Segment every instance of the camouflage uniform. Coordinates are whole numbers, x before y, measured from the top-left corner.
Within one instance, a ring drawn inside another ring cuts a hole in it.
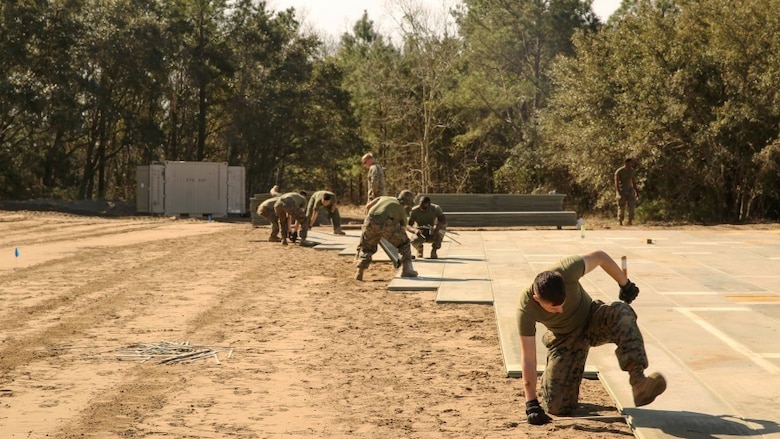
[[[357,258],[356,267],[365,269],[371,264],[373,254],[377,252],[377,246],[383,237],[398,248],[402,262],[411,261],[410,241],[405,230],[407,223],[406,211],[396,197],[383,196],[369,211],[364,221],[361,237],[357,250]]]
[[[282,243],[286,245],[288,233],[288,217],[291,217],[294,221],[298,221],[301,225],[301,239],[306,240],[308,225],[308,220],[305,214],[306,198],[296,192],[292,192],[281,195],[274,205],[275,212],[278,217],[278,222],[280,226],[282,235]]]
[[[257,211],[258,214],[266,218],[270,223],[272,228],[270,238],[273,239],[279,239],[279,226],[278,217],[276,214],[274,207],[275,203],[278,201],[278,197],[273,197],[266,200],[258,206]]]
[[[580,387],[589,348],[615,342],[617,346],[615,353],[621,370],[630,371],[638,369],[643,370],[648,367],[648,361],[641,333],[636,322],[637,316],[631,307],[623,302],[613,302],[609,306],[600,301],[594,301],[591,306],[590,318],[586,327],[568,334],[556,334],[548,330],[541,339],[548,350],[546,366],[541,378],[540,391],[543,406],[550,413],[558,415],[567,414],[577,406]]]
[[[385,174],[382,166],[375,162],[368,168],[368,199],[369,203],[372,199],[386,195],[386,185]]]
[[[534,336],[536,322],[542,323],[548,330],[541,339],[548,350],[546,367],[542,375],[539,394],[542,406],[550,413],[557,415],[569,414],[577,405],[580,386],[589,349],[606,343],[614,343],[618,346],[615,352],[621,369],[628,372],[632,377],[642,375],[648,364],[643,338],[636,322],[637,316],[631,307],[622,301],[607,305],[600,301],[593,301],[578,281],[584,275],[585,265],[582,256],[572,256],[547,270],[559,272],[564,279],[566,295],[562,314],[556,314],[545,312],[533,298],[532,287],[527,288],[521,296],[518,308],[518,325],[521,336]]]

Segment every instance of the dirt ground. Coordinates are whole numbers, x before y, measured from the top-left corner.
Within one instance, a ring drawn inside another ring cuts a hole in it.
[[[374,264],[366,273],[366,282],[354,282],[352,259],[331,252],[265,242],[269,229],[252,227],[248,221],[212,222],[196,219],[79,216],[66,213],[0,209],[0,436],[7,438],[275,438],[282,437],[439,438],[624,438],[633,436],[625,422],[613,420],[562,420],[540,427],[525,424],[521,381],[504,375],[493,307],[476,305],[437,305],[432,292],[400,293],[386,291],[395,272],[389,264]],[[165,341],[205,346],[217,351],[217,358],[158,365],[159,357],[119,357],[121,352],[139,343],[160,344]],[[579,414],[616,414],[612,401],[598,381],[583,382]]]

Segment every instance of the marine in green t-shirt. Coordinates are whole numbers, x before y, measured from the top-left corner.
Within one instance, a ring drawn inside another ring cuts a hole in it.
[[[540,322],[551,331],[558,334],[567,334],[585,325],[588,318],[593,300],[581,286],[579,280],[585,273],[585,266],[583,256],[569,256],[547,270],[559,273],[562,277],[565,290],[565,299],[563,303],[562,312],[547,312],[533,297],[533,288],[528,286],[521,296],[518,311],[518,321],[521,336],[533,336],[536,332],[536,322]]]
[[[365,269],[369,267],[374,253],[376,253],[378,245],[383,237],[397,248],[403,268],[401,277],[417,277],[417,272],[413,270],[409,239],[406,233],[407,219],[407,209],[413,205],[414,196],[410,191],[404,190],[396,197],[381,196],[372,200],[367,204],[368,212],[362,228],[361,238],[357,248],[356,263],[357,268],[355,279],[362,280]]]
[[[278,218],[275,212],[274,205],[278,201],[278,197],[274,196],[264,201],[258,206],[257,211],[258,214],[266,218],[270,223],[272,228],[270,236],[268,239],[269,242],[280,242],[279,231],[280,230],[279,225]]]
[[[416,236],[411,245],[416,249],[418,257],[423,258],[423,243],[432,243],[431,259],[438,259],[437,251],[441,247],[447,224],[446,218],[441,207],[431,203],[430,197],[425,196],[420,199],[419,204],[412,209],[409,217],[407,230]]]
[[[327,191],[316,191],[311,196],[307,204],[306,213],[310,226],[315,226],[320,210],[325,210],[329,219],[332,224],[334,234],[341,235],[346,234],[341,229],[340,214],[338,208],[338,201],[336,196],[333,192]]]
[[[624,166],[617,169],[614,176],[614,180],[616,192],[616,197],[618,200],[618,216],[619,224],[623,225],[626,208],[628,208],[628,225],[632,225],[634,220],[636,203],[638,199],[638,192],[636,180],[636,171],[634,167],[634,162],[632,158],[627,158],[624,162]]]
[[[301,240],[305,241],[307,235],[308,221],[305,212],[307,202],[305,197],[307,192],[302,191],[298,193],[291,192],[280,195],[278,199],[274,205],[274,209],[278,219],[282,235],[282,245],[288,245],[288,230],[293,229],[296,237],[300,233]]]
[[[517,319],[522,360],[522,372],[528,422],[534,425],[541,425],[552,421],[545,411],[557,415],[567,415],[578,405],[579,389],[584,373],[585,364],[590,347],[611,343],[617,346],[615,352],[620,368],[628,373],[636,407],[649,404],[666,389],[666,380],[656,372],[645,377],[644,370],[649,366],[642,335],[636,322],[637,316],[630,304],[639,293],[638,289],[609,255],[602,251],[595,251],[581,256],[570,256],[537,275],[531,286],[524,290],[519,299]],[[594,301],[583,289],[579,279],[597,267],[601,268],[620,285],[620,300],[608,305],[600,301]],[[538,396],[536,373],[537,362],[535,329],[537,321],[548,329],[541,339],[548,351],[546,364],[540,380]]]

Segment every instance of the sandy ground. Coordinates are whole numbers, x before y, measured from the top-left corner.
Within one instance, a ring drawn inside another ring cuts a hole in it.
[[[280,437],[439,438],[624,438],[633,436],[625,422],[610,420],[561,420],[541,428],[525,424],[521,381],[504,376],[493,307],[474,305],[436,305],[433,293],[396,293],[385,290],[395,272],[389,264],[373,264],[364,282],[354,281],[352,259],[330,252],[264,242],[269,229],[252,227],[248,222],[215,222],[144,217],[105,218],[58,213],[0,210],[0,436],[4,438],[276,438]],[[159,344],[165,341],[218,348],[217,357],[185,363],[157,364],[159,357],[119,357],[120,351],[139,343]],[[580,414],[615,414],[614,405],[598,381],[583,382]]]

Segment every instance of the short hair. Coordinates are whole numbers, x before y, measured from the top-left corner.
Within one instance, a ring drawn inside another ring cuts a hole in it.
[[[624,163],[633,163],[633,158],[629,157],[625,159]]]
[[[325,193],[323,196],[323,199],[328,201],[332,199],[333,198],[333,194],[329,193]]]
[[[307,192],[305,190],[301,190],[300,192],[299,190],[299,194],[305,197],[307,196]]]
[[[430,204],[431,202],[431,200],[429,196],[424,196],[420,199],[419,203],[420,205],[425,204]]]
[[[560,273],[553,271],[543,271],[536,276],[532,285],[533,293],[546,302],[550,303],[553,306],[560,306],[565,300],[566,296],[564,279]]]

